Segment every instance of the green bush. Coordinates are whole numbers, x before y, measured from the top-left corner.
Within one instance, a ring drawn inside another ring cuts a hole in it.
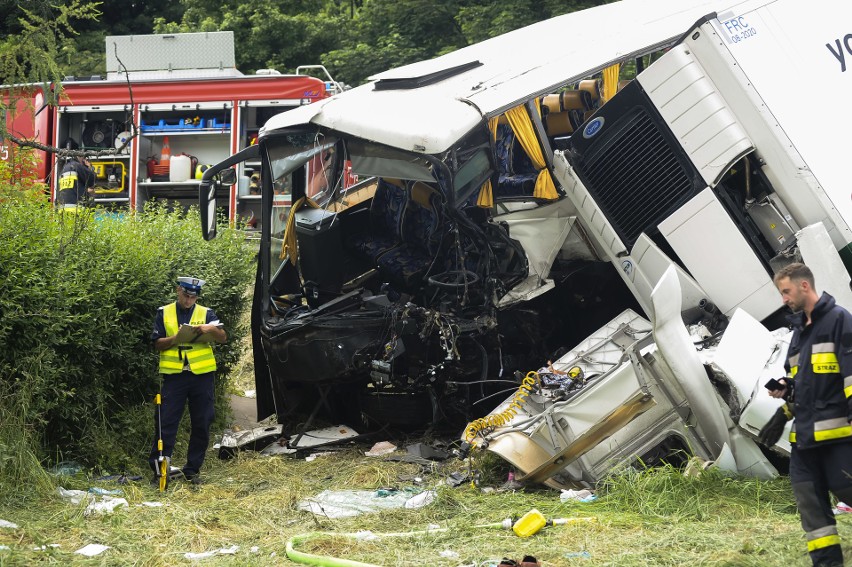
[[[190,275],[208,280],[200,303],[215,309],[229,334],[229,343],[215,347],[219,371],[217,394],[218,425],[226,414],[226,376],[239,357],[239,345],[247,330],[239,317],[248,302],[255,255],[238,230],[221,230],[219,238],[211,242],[202,241],[198,211],[172,212],[163,205],[149,207],[144,212],[116,214],[101,210],[72,214],[54,210],[41,198],[32,198],[33,193],[6,180],[0,175],[0,252],[0,382],[0,415],[30,433],[17,439],[4,438],[12,428],[0,428],[0,447],[32,438],[31,452],[43,461],[75,460],[87,466],[130,471],[143,464],[153,435],[153,397],[159,388],[158,358],[149,341],[156,308],[175,300],[175,282],[177,276]],[[11,462],[0,460],[0,482],[15,470]]]

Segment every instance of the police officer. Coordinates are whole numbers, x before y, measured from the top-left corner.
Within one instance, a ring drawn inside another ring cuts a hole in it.
[[[68,208],[79,206],[90,206],[94,199],[94,191],[95,173],[87,158],[69,157],[60,173],[57,196],[57,205]],[[66,143],[67,149],[73,150],[78,148],[77,143],[69,139]]]
[[[784,302],[794,313],[791,319],[794,329],[786,363],[787,377],[778,380],[783,387],[769,391],[772,397],[782,398],[786,401],[760,432],[760,441],[768,446],[774,445],[780,437],[787,421],[795,418],[790,437],[791,446],[790,477],[807,540],[808,550],[814,566],[843,566],[843,557],[830,498],[830,492],[843,501],[852,503],[852,348],[852,316],[827,293],[817,294],[812,271],[805,264],[795,263],[782,268],[773,278]]]
[[[163,445],[162,455],[170,462],[184,408],[188,401],[191,424],[191,429],[186,463],[182,470],[186,479],[196,483],[209,443],[210,429],[214,416],[214,379],[217,366],[211,343],[224,343],[228,338],[213,310],[197,304],[197,298],[206,281],[191,277],[178,277],[176,290],[177,300],[158,309],[155,317],[151,339],[160,356],[159,368],[162,378],[160,416],[155,415],[155,439],[148,460],[156,476],[160,453],[156,439],[162,439]]]

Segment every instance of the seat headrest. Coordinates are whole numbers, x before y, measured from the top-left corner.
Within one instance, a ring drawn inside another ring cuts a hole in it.
[[[417,181],[411,188],[411,200],[424,208],[432,208],[433,206],[431,200],[434,195],[439,194],[436,190],[425,183]]]

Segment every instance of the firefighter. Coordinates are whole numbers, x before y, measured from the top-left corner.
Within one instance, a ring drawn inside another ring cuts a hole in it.
[[[788,376],[778,380],[782,388],[769,391],[771,397],[782,398],[785,402],[760,432],[760,441],[770,447],[778,441],[788,420],[794,419],[790,439],[791,445],[790,478],[807,541],[808,550],[814,566],[843,566],[843,556],[830,498],[830,492],[843,502],[852,502],[852,346],[852,316],[827,293],[817,294],[812,271],[805,264],[795,263],[782,268],[773,278],[785,305],[794,312],[791,318],[794,329],[785,366]]]
[[[78,206],[91,206],[94,200],[94,191],[95,173],[89,161],[84,157],[69,157],[64,165],[59,177],[59,183],[57,195],[57,204],[62,207],[69,208],[74,208]],[[79,149],[77,143],[69,138],[65,145],[66,149],[73,150]]]
[[[163,456],[170,461],[184,408],[188,401],[191,427],[186,463],[182,470],[186,479],[197,484],[199,474],[209,443],[210,429],[214,416],[214,383],[216,364],[211,342],[226,343],[227,336],[213,310],[197,304],[197,298],[206,281],[190,277],[179,277],[176,286],[177,300],[158,309],[154,322],[151,338],[155,348],[160,354],[159,370],[162,376],[160,414],[155,416],[155,439],[149,458],[149,462],[156,475],[158,471],[158,459]],[[162,440],[162,453],[158,446],[158,439]],[[187,332],[193,335],[188,339],[184,338]],[[188,324],[192,328],[180,329]]]

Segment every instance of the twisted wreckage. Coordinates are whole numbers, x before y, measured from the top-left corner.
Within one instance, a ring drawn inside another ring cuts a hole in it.
[[[593,483],[618,464],[676,462],[695,454],[736,472],[764,477],[777,474],[772,455],[753,440],[778,403],[763,392],[765,379],[782,375],[788,334],[771,276],[777,267],[801,258],[814,269],[819,287],[852,306],[848,272],[852,254],[852,212],[840,136],[852,130],[852,113],[840,111],[852,100],[849,78],[851,4],[832,0],[808,11],[792,0],[623,0],[529,26],[449,54],[378,74],[366,85],[271,118],[257,143],[207,171],[200,188],[204,237],[216,234],[216,188],[234,182],[232,166],[246,160],[262,161],[262,234],[252,321],[260,418],[274,413],[284,423],[296,412],[323,413],[340,422],[417,426],[468,423],[465,440],[513,462],[525,479],[560,486]],[[819,77],[820,90],[802,97],[808,78]],[[278,199],[291,195],[289,217]],[[774,450],[783,455],[790,446],[782,439]]]

